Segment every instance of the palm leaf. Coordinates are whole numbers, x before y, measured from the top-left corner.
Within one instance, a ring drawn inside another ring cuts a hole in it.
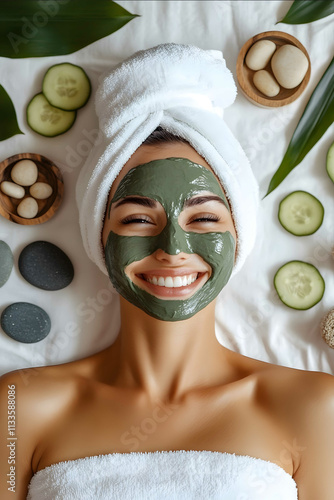
[[[0,140],[4,140],[10,137],[18,134],[22,134],[22,132],[19,128],[16,116],[15,109],[11,100],[4,88],[0,84],[0,107],[1,111],[0,128]]]
[[[287,13],[283,19],[276,24],[280,23],[291,24],[300,24],[309,23],[328,16],[334,13],[334,1],[330,0],[295,0]]]
[[[271,193],[285,178],[303,159],[323,135],[334,120],[334,57],[325,72],[312,94],[298,123],[283,159],[278,169],[275,173],[270,182],[268,190],[265,196]]]
[[[37,57],[64,55],[74,52],[118,30],[131,20],[139,16],[130,13],[118,4],[110,0],[0,0],[0,56],[12,58]]]

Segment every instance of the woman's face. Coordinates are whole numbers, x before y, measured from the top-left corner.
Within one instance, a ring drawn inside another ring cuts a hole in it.
[[[123,297],[155,318],[167,321],[179,321],[191,317],[211,302],[226,284],[232,271],[235,255],[236,235],[228,203],[220,183],[205,160],[189,145],[177,143],[157,147],[141,146],[128,161],[113,184],[109,197],[102,235],[106,258],[106,265],[113,285]]]

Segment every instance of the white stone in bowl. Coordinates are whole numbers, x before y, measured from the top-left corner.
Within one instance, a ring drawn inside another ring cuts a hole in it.
[[[35,183],[38,177],[38,169],[35,163],[31,160],[25,159],[26,160],[21,160],[17,162],[14,166],[11,171],[11,177],[14,182],[22,186],[29,186]]]
[[[47,198],[50,197],[53,191],[52,187],[48,184],[43,182],[37,182],[31,186],[29,191],[31,196],[37,199],[41,199],[42,200]]]
[[[254,43],[249,50],[245,59],[246,65],[251,69],[256,71],[264,68],[269,62],[272,56],[276,49],[276,44],[269,40],[261,40]]]
[[[308,60],[304,53],[298,48],[289,44],[285,44],[278,49],[271,59],[271,67],[276,79],[280,85],[287,89],[291,89],[296,87],[301,83],[305,76],[309,66]]]
[[[9,196],[16,199],[20,199],[24,197],[25,193],[25,191],[23,187],[13,182],[8,181],[4,181],[2,182],[1,183],[1,191],[8,196]]]
[[[255,72],[253,76],[253,82],[255,86],[260,92],[269,97],[273,97],[279,94],[280,90],[280,87],[277,82],[274,78],[268,71],[264,70],[260,70]]]
[[[28,197],[23,200],[20,203],[17,207],[17,213],[20,217],[29,219],[33,218],[37,215],[38,211],[38,205],[35,199],[31,197]]]

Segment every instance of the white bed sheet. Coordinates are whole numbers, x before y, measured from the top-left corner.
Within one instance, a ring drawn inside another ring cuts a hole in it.
[[[33,226],[20,226],[0,217],[0,239],[6,241],[14,252],[15,263],[10,279],[0,290],[0,312],[9,304],[19,301],[33,302],[46,310],[52,321],[51,333],[43,340],[33,344],[17,343],[0,330],[0,372],[34,366],[63,363],[95,353],[111,344],[117,336],[120,322],[118,297],[110,292],[108,279],[89,260],[82,247],[75,201],[75,185],[78,174],[92,144],[97,125],[93,97],[78,114],[77,122],[69,132],[56,138],[44,138],[32,132],[25,122],[25,107],[30,98],[41,89],[42,78],[48,67],[59,62],[68,61],[83,66],[91,79],[95,92],[100,73],[139,50],[167,42],[194,44],[202,48],[222,50],[228,66],[236,79],[236,61],[240,48],[251,36],[264,31],[284,31],[298,38],[308,50],[312,65],[311,77],[307,89],[299,99],[288,106],[274,110],[257,107],[244,98],[239,88],[236,102],[225,111],[225,119],[249,156],[263,196],[272,175],[280,163],[294,129],[312,92],[333,56],[334,42],[333,16],[310,24],[292,26],[276,23],[290,8],[292,1],[119,1],[128,11],[141,15],[117,32],[71,55],[44,58],[12,59],[0,58],[0,81],[14,101],[20,127],[25,135],[18,135],[0,143],[0,160],[21,152],[41,153],[54,161],[63,172],[65,187],[64,200],[57,214],[45,224]],[[217,339],[226,347],[256,359],[296,368],[334,373],[334,351],[322,340],[319,328],[320,319],[334,304],[334,262],[330,252],[334,242],[334,186],[326,175],[325,164],[326,151],[334,138],[333,124],[305,159],[271,195],[261,202],[256,246],[241,272],[225,287],[217,302]],[[50,241],[64,250],[74,263],[75,279],[66,289],[50,292],[33,287],[22,278],[18,270],[18,256],[27,244],[37,240]],[[307,311],[297,311],[284,306],[277,297],[273,285],[274,272],[284,263],[293,259],[305,260],[317,266],[326,281],[325,295],[319,304]],[[278,203],[286,194],[297,189],[309,191],[320,199],[326,209],[323,226],[313,235],[299,239],[285,231],[277,220]]]

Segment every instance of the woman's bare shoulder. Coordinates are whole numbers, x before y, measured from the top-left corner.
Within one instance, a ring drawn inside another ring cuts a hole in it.
[[[296,420],[295,424],[300,432],[300,434],[304,434],[305,440],[312,439],[312,433],[315,437],[321,427],[328,418],[329,428],[334,429],[333,423],[334,411],[334,376],[330,374],[318,371],[295,370],[286,376],[286,384],[291,383],[291,387],[286,392],[286,401],[290,408],[296,416]]]
[[[283,409],[292,408],[301,408],[306,409],[309,405],[313,405],[315,401],[324,397],[325,401],[332,390],[334,393],[334,376],[320,371],[311,371],[270,364],[268,363],[266,367],[259,372],[260,387],[262,392],[268,399],[274,403],[276,401]]]
[[[22,389],[32,390],[37,388],[42,390],[46,387],[50,387],[50,384],[61,387],[64,383],[68,384],[70,381],[74,382],[85,376],[89,379],[89,368],[96,356],[95,354],[87,357],[72,361],[54,365],[41,366],[37,367],[22,368],[11,371],[5,374],[0,377],[0,384],[5,380],[14,380]]]
[[[257,382],[257,400],[262,405],[280,422],[294,435],[298,434],[302,435],[304,428],[307,429],[309,419],[312,418],[312,414],[319,406],[324,405],[334,396],[334,376],[320,371],[311,371],[270,364],[266,364],[260,363],[256,374]]]
[[[334,376],[324,372],[303,370],[269,364],[265,367],[259,364],[257,402],[269,412],[286,437],[282,443],[282,449],[292,457],[294,466],[294,478],[297,483],[300,494],[299,498],[303,500],[314,500],[314,498],[330,499],[334,488],[334,476],[332,472],[334,468],[334,422]],[[323,480],[322,495],[317,495],[317,489]]]
[[[19,369],[9,372],[0,377],[0,386],[1,400],[7,392],[9,386],[14,387],[17,406],[17,413],[16,417],[20,424],[24,432],[25,437],[30,436],[37,439],[39,434],[55,419],[59,418],[59,416],[75,402],[77,396],[80,391],[80,378],[73,367],[65,365],[44,366]]]
[[[68,397],[73,397],[73,391],[76,391],[80,382],[80,371],[77,367],[76,362],[47,366],[24,368],[15,370],[7,373],[0,377],[0,386],[15,385],[22,409],[27,404],[33,413],[34,407],[33,403],[39,401],[38,407],[40,412],[44,407],[47,411],[51,401],[55,404],[55,400],[60,399],[63,401]]]
[[[299,498],[303,500],[311,500],[318,498],[329,500],[333,498],[334,480],[334,456],[333,452],[334,446],[334,377],[326,373],[301,370],[291,374],[287,380],[291,380],[291,388],[286,390],[286,399],[280,398],[281,403],[285,408],[285,414],[290,424],[290,434],[292,438],[292,445],[291,452],[294,456],[297,466],[294,473],[294,478],[298,486]]]

